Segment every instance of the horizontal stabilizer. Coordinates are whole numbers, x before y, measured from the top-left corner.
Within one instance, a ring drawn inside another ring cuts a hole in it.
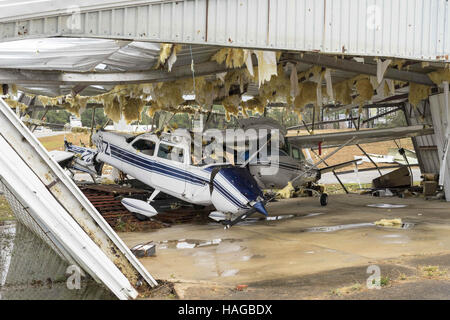
[[[324,167],[326,168],[319,169],[321,174],[322,174],[346,167],[354,164],[355,163],[361,162],[361,160],[357,159],[355,160],[353,160],[330,166]]]

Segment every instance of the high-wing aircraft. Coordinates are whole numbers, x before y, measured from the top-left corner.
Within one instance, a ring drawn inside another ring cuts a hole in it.
[[[299,136],[290,134],[274,120],[269,118],[249,118],[240,120],[240,127],[245,130],[252,129],[277,129],[280,133],[281,142],[279,148],[275,150],[275,154],[270,154],[271,148],[267,148],[269,153],[256,157],[257,161],[250,162],[248,166],[252,175],[262,189],[280,189],[291,183],[292,189],[303,189],[319,196],[321,205],[327,205],[327,196],[317,184],[322,174],[354,164],[358,159],[322,168],[317,168],[321,162],[314,164],[311,158],[306,158],[303,152],[310,148],[328,148],[332,147],[339,148],[346,146],[419,136],[434,134],[433,128],[421,125],[404,127],[375,129],[329,133],[328,134],[306,135]],[[277,172],[268,174],[266,168],[275,164],[279,168]]]
[[[157,212],[151,204],[157,195],[162,192],[195,205],[207,206],[212,205],[217,209],[209,216],[218,221],[223,221],[228,228],[235,219],[241,220],[257,211],[267,217],[268,214],[264,206],[265,202],[264,196],[257,183],[246,168],[235,166],[229,163],[217,163],[209,164],[202,160],[195,162],[191,153],[191,143],[185,136],[168,133],[155,134],[147,133],[135,136],[112,132],[98,131],[91,137],[98,149],[92,149],[75,146],[65,141],[65,151],[51,152],[54,159],[60,163],[65,162],[67,167],[94,174],[100,174],[104,162],[133,177],[154,189],[147,202],[135,199],[126,198],[122,200],[123,205],[132,212],[149,217],[154,216]]]
[[[328,146],[344,146],[353,144],[388,140],[419,135],[432,134],[432,129],[419,126],[394,129],[395,134],[386,136],[386,129],[355,131],[322,135],[294,136],[286,136],[286,131],[275,120],[250,118],[242,121],[240,125],[241,129],[279,129],[281,142],[277,148],[266,148],[267,153],[259,155],[259,150],[250,154],[248,148],[228,150],[224,153],[234,153],[231,157],[235,161],[228,161],[226,156],[222,162],[209,163],[203,159],[197,160],[191,152],[192,140],[187,139],[185,135],[179,135],[172,133],[149,133],[134,135],[103,131],[97,131],[91,139],[96,145],[97,149],[76,146],[66,141],[64,151],[53,152],[54,159],[70,168],[89,173],[94,177],[101,174],[104,162],[152,187],[154,191],[147,202],[128,198],[121,200],[125,207],[137,214],[149,217],[157,214],[151,203],[160,192],[193,204],[204,206],[213,205],[216,210],[210,214],[211,218],[230,226],[257,211],[267,217],[267,212],[264,206],[266,200],[261,189],[281,189],[288,185],[294,189],[303,189],[319,195],[321,205],[327,205],[327,196],[317,184],[322,174],[354,163],[356,160],[318,169],[319,162],[315,164],[304,156],[303,149],[314,147],[319,143]],[[271,173],[266,168],[274,165],[278,169]],[[242,161],[236,161],[240,156]],[[221,142],[217,139],[215,143]]]

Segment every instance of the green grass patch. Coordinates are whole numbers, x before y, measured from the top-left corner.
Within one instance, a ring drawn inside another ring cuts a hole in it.
[[[10,207],[9,204],[4,196],[0,196],[0,221],[13,220],[15,219],[13,212]]]

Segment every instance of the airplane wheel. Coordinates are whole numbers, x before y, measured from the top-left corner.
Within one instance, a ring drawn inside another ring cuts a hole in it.
[[[326,206],[328,203],[328,195],[326,193],[322,193],[324,194],[321,194],[320,198],[320,202],[321,206]]]

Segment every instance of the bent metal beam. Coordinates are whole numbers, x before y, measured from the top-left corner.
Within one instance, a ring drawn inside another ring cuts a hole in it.
[[[43,71],[19,69],[0,69],[0,83],[27,85],[31,84],[50,85],[90,85],[101,84],[105,85],[147,83],[177,80],[181,78],[192,77],[191,65],[184,65],[175,68],[175,66],[170,73],[164,70],[157,70],[125,72],[88,72],[84,73],[57,71]],[[211,62],[200,63],[195,65],[195,76],[202,76],[224,72],[230,70],[224,65],[220,65],[215,62]]]

